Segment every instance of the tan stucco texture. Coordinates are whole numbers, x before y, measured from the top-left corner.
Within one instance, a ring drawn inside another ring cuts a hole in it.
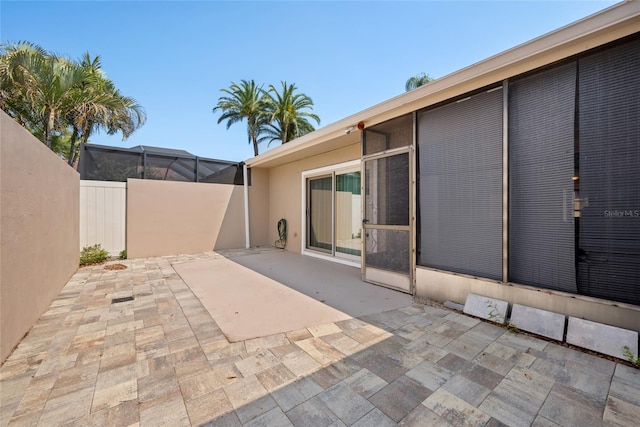
[[[79,259],[79,174],[48,148],[4,113],[0,111],[0,209],[1,213],[0,254],[0,358],[3,362],[38,318],[48,307],[78,267]]]
[[[270,238],[273,243],[278,237],[276,223],[282,218],[286,218],[288,227],[287,250],[298,253],[302,251],[301,240],[303,223],[302,200],[302,172],[358,159],[360,158],[360,144],[358,143],[336,150],[272,168],[269,177],[269,222],[268,227]]]
[[[129,179],[127,197],[127,253],[129,258],[137,258],[192,253],[222,249],[241,248],[245,246],[244,209],[243,186],[232,185]]]

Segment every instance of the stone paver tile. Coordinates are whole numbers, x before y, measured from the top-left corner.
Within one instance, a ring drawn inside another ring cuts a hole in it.
[[[401,377],[389,384],[374,395],[368,400],[373,404],[390,418],[396,422],[400,421],[416,408],[423,400],[431,394],[431,391],[406,376]]]
[[[268,394],[264,396],[248,403],[239,408],[236,409],[236,413],[241,422],[245,424],[259,417],[274,408],[278,406],[276,402],[271,395]]]
[[[450,353],[437,346],[431,344],[423,335],[423,336],[409,343],[402,347],[402,351],[409,353],[418,357],[421,359],[433,362],[437,362]]]
[[[290,384],[271,393],[272,396],[281,408],[286,412],[303,402],[315,396],[324,389],[308,377],[304,377]]]
[[[351,425],[370,411],[375,408],[369,401],[353,390],[346,383],[341,382],[319,394],[318,396],[327,406],[335,414],[347,425]]]
[[[505,365],[511,364],[522,367],[528,368],[535,362],[536,358],[531,352],[537,352],[537,350],[527,352],[527,350],[522,351],[496,341],[491,343],[484,349],[482,354],[477,358],[479,358],[484,354],[488,354],[494,356],[507,362]],[[502,372],[485,365],[480,359],[479,361],[480,364],[501,374]]]
[[[137,383],[136,379],[131,379],[131,380],[124,382],[105,388],[96,389],[93,398],[91,410],[94,412],[104,409],[117,406],[124,402],[137,399]]]
[[[640,406],[638,406],[612,396],[609,396],[607,402],[604,412],[604,416],[603,418],[605,422],[620,426],[627,426],[636,425],[640,419]]]
[[[264,388],[255,375],[252,375],[246,378],[242,378],[232,383],[227,385],[223,388],[234,408],[237,409],[268,394],[268,391]]]
[[[485,349],[473,359],[473,362],[500,375],[505,376],[515,366],[515,362],[501,358],[492,354],[488,353]]]
[[[424,335],[427,331],[425,326],[417,325],[412,323],[408,323],[403,326],[394,332],[395,334],[406,339],[410,340],[414,340],[419,338]]]
[[[398,425],[377,408],[374,408],[352,425],[352,427],[369,427],[373,426],[378,427],[392,427]]]
[[[482,427],[490,420],[490,416],[456,396],[443,389],[439,389],[429,396],[422,404],[429,409],[444,419],[457,426]]]
[[[149,402],[160,402],[171,399],[179,395],[181,392],[178,379],[173,372],[160,372],[155,374],[150,375],[137,379],[138,400],[142,403]]]
[[[359,319],[355,318],[350,318],[352,319],[347,319],[336,322],[334,323],[342,330],[351,330],[360,328],[364,327],[368,325],[367,323]]]
[[[136,399],[125,401],[115,406],[111,407],[92,413],[79,421],[78,425],[95,426],[130,426],[139,424],[138,402]]]
[[[271,392],[285,386],[297,378],[290,370],[280,363],[265,370],[257,374],[257,378],[266,389],[267,391]]]
[[[267,350],[261,350],[256,353],[236,363],[237,369],[241,372],[243,376],[247,377],[262,371],[279,363],[279,360]]]
[[[101,390],[127,382],[136,380],[149,374],[148,361],[139,361],[133,363],[109,370],[109,371],[99,373],[97,379],[95,386],[96,390]]]
[[[435,391],[447,382],[448,380],[454,376],[454,372],[428,361],[425,361],[408,371],[405,375],[414,380],[431,391]]]
[[[193,336],[191,337],[183,338],[169,341],[168,339],[167,342],[170,353],[182,352],[186,350],[192,349],[197,347],[199,352],[202,352],[204,356],[204,354],[201,349],[199,341]]]
[[[575,369],[571,369],[545,359],[539,358],[530,367],[531,371],[539,372],[548,377],[553,379],[557,382],[585,392],[595,397],[599,402],[605,402],[610,386],[611,377],[607,377],[603,378],[599,375],[589,372],[597,376],[592,376]],[[589,368],[583,368],[582,370]]]
[[[18,416],[14,415],[12,418],[10,413],[5,413],[4,410],[0,410],[0,425],[11,427],[27,427],[36,426],[41,415],[42,411],[29,412]]]
[[[553,380],[531,370],[515,367],[482,403],[479,408],[487,414],[508,425],[518,426],[531,424],[538,413],[554,384]]]
[[[322,365],[332,363],[345,357],[345,355],[320,339],[315,337],[295,342],[297,346],[298,346]]]
[[[282,364],[286,366],[294,375],[299,376],[306,375],[318,370],[321,366],[319,362],[302,350],[288,354],[282,358]]]
[[[139,407],[140,421],[140,426],[162,426],[190,426],[189,417],[182,397],[177,396],[157,404],[153,402],[142,403]]]
[[[75,367],[58,373],[56,381],[53,386],[50,393],[49,398],[50,399],[76,391],[88,388],[95,386],[99,368],[99,362],[94,362],[83,365],[80,365]]]
[[[640,406],[640,384],[636,384],[630,373],[628,376],[614,376],[611,382],[609,396],[611,396],[636,406]],[[634,370],[638,372],[640,378],[640,370],[636,369]]]
[[[419,355],[403,347],[402,347],[391,353],[385,356],[390,359],[399,365],[407,369],[411,369],[426,360]]]
[[[481,366],[476,364],[475,364],[467,369],[460,371],[460,374],[470,380],[487,388],[491,390],[494,389],[503,379],[505,377]]]
[[[52,374],[46,376],[36,377],[29,383],[13,415],[16,417],[30,412],[41,411],[44,407],[49,396],[51,390],[56,380],[56,374]],[[1,400],[4,407],[5,400]],[[4,387],[4,383],[0,388],[0,389]]]
[[[168,355],[167,359],[180,377],[187,377],[207,373],[210,369],[210,364],[200,347],[191,348],[175,352]]]
[[[368,398],[372,396],[387,385],[388,383],[373,373],[366,369],[362,369],[345,379],[344,382],[350,386],[354,391],[366,398]]]
[[[289,340],[284,333],[279,334],[247,340],[245,342],[246,351],[249,353],[257,352],[258,350],[265,349],[270,349],[274,347],[278,347],[290,344]]]
[[[337,333],[341,333],[343,331],[334,323],[325,324],[313,326],[307,328],[313,337],[320,337]]]
[[[531,427],[562,427],[557,424],[539,415],[535,418],[535,419],[533,423],[532,422]]]
[[[452,354],[448,354],[439,360],[438,359],[437,365],[446,369],[453,372],[459,372],[471,369],[474,365],[473,363],[456,355]]]
[[[236,381],[239,377],[238,372],[231,366],[226,366],[213,369],[207,372],[201,374],[188,377],[179,377],[180,387],[184,400],[188,401],[221,388]]]
[[[330,426],[339,418],[316,396],[286,412],[287,416],[294,425],[299,426],[312,426],[317,427]]]
[[[422,405],[419,405],[399,423],[403,426],[418,427],[426,426],[433,427],[451,427],[452,425],[448,421],[436,414],[434,412]]]
[[[202,395],[190,400],[185,403],[189,418],[192,425],[201,425],[215,420],[219,417],[225,414],[233,411],[233,407],[229,401],[226,394],[222,389],[218,389],[209,393]]]
[[[367,369],[387,382],[391,383],[392,382],[407,372],[409,370],[393,360],[381,354],[371,352],[366,354],[362,353],[351,357],[356,361],[356,363],[360,366]]]
[[[486,423],[484,427],[511,427],[494,418],[490,418],[490,420]]]
[[[445,346],[443,348],[444,350],[457,355],[468,360],[472,360],[486,348],[491,341],[487,341],[485,336],[480,336],[469,331],[455,339]]]
[[[499,337],[496,341],[501,344],[511,347],[521,352],[525,352],[529,348],[541,351],[546,348],[549,342],[541,339],[521,334],[508,332]]]
[[[361,344],[368,346],[372,345],[381,341],[391,336],[388,332],[373,325],[368,324],[365,326],[354,329],[344,329],[343,332],[346,335],[357,341]]]
[[[309,376],[320,386],[325,389],[329,388],[353,374],[362,368],[350,359],[344,359],[319,370]]]
[[[556,383],[551,390],[548,397],[539,412],[540,415],[560,425],[582,427],[602,425],[602,421],[606,403],[586,393],[580,391],[571,387]]]
[[[346,355],[350,355],[356,353],[364,348],[361,344],[344,334],[340,332],[341,333],[330,334],[322,336],[321,335],[321,339],[332,346],[342,353]]]
[[[242,427],[242,424],[238,418],[236,413],[233,411],[219,416],[206,423],[200,425],[199,427]]]
[[[284,345],[270,348],[269,350],[274,356],[278,358],[282,358],[289,354],[301,351],[299,347],[297,345],[293,344],[288,344]]]
[[[71,353],[73,354],[63,355],[43,360],[34,376],[38,377],[51,374],[52,373],[56,373],[60,371],[72,368],[75,366],[78,357],[78,353]]]
[[[54,425],[70,423],[89,414],[91,407],[91,401],[93,394],[93,388],[87,388],[79,390],[47,400],[45,407],[39,420],[39,425]]]
[[[303,328],[305,329],[294,330],[296,331],[291,331],[286,333],[286,337],[292,342],[298,341],[313,337],[313,335],[307,330],[309,329]]]
[[[278,407],[274,407],[274,408],[245,424],[245,426],[250,427],[284,427],[293,426],[290,421],[282,410]]]
[[[132,317],[132,321],[126,322],[121,322],[113,324],[109,323],[106,329],[106,336],[108,336],[128,331],[134,331],[138,329],[142,329],[144,326],[144,322],[141,320],[135,320],[134,321]]]
[[[461,375],[455,375],[442,386],[442,388],[459,398],[474,406],[478,407],[490,393],[492,389],[483,386]]]

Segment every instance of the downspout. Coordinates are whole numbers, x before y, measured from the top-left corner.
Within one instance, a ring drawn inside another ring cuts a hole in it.
[[[244,197],[244,204],[245,226],[245,246],[248,250],[250,247],[250,238],[249,215],[249,207],[248,170],[247,165],[243,162],[243,175]]]

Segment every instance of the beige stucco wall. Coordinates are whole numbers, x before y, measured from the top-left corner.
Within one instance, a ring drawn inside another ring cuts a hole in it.
[[[307,158],[270,169],[269,184],[269,220],[268,229],[271,242],[277,240],[277,223],[282,217],[287,220],[288,229],[287,250],[299,253],[301,252],[302,219],[302,201],[301,172],[309,170],[355,160],[360,158],[360,144],[358,143],[336,150]]]
[[[249,187],[249,206],[250,212],[249,216],[250,222],[250,244],[252,247],[273,245],[273,241],[270,240],[269,229],[272,226],[275,230],[275,225],[270,225],[269,216],[269,179],[270,173],[268,169],[258,168],[251,168],[251,184]]]
[[[79,261],[79,174],[2,111],[0,111],[0,335],[0,360],[4,361],[38,318],[48,307],[78,267]]]
[[[474,293],[515,303],[615,326],[640,332],[640,307],[627,304],[611,302],[604,300],[550,290],[515,284],[509,284],[426,268],[416,267],[416,297],[430,299],[443,302],[450,301],[465,304],[467,293]]]
[[[201,252],[221,249],[240,248],[245,246],[244,210],[243,187],[234,185],[129,179],[127,186],[127,253],[129,258],[136,258]]]

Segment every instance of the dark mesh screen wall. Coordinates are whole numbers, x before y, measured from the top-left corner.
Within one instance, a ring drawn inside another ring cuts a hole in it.
[[[579,225],[579,248],[580,254],[578,266],[579,290],[583,294],[640,305],[640,40],[631,42],[579,60],[579,196],[583,203]]]
[[[513,82],[509,89],[509,281],[577,293],[575,277],[575,234],[573,204],[575,88],[576,84],[576,63],[567,65],[547,71]]]
[[[419,118],[420,228],[420,265],[495,279],[502,279],[502,152],[503,126],[502,101],[503,91],[500,89],[475,95],[469,99],[421,113]]]
[[[138,153],[131,153],[124,151],[117,151],[115,152],[97,149],[93,150],[84,149],[81,153],[79,171],[83,180],[96,180],[107,181],[126,182],[128,178],[143,178],[142,156]]]

